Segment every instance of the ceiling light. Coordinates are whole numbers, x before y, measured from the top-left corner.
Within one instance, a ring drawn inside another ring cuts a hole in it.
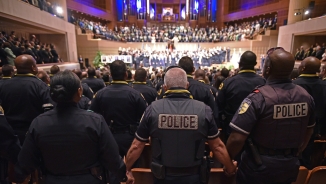
[[[303,13],[306,15],[310,13],[309,10],[307,10]]]
[[[62,7],[58,6],[56,7],[56,11],[58,14],[62,14],[63,12],[63,11]]]

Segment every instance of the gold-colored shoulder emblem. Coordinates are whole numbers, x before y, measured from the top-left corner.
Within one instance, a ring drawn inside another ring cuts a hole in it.
[[[238,114],[243,114],[247,111],[251,104],[251,100],[246,98],[245,100],[244,98],[244,100],[240,106]]]
[[[223,82],[222,82],[219,87],[219,91],[220,90],[223,88],[224,84]]]

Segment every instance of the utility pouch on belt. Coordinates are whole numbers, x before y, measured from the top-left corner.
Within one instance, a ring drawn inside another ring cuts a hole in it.
[[[154,162],[152,162],[150,167],[153,174],[157,179],[164,179],[165,177],[165,166],[162,165]]]
[[[205,155],[202,159],[202,163],[200,167],[200,179],[202,184],[207,184],[209,180],[210,171],[211,169],[210,163],[210,159],[207,153],[205,151]]]
[[[129,125],[129,132],[131,135],[135,135],[136,132],[138,128],[138,125]]]
[[[250,151],[255,163],[257,166],[261,166],[262,164],[261,156],[260,155],[256,147],[253,143],[251,138],[248,138],[247,140],[247,144],[250,150]]]

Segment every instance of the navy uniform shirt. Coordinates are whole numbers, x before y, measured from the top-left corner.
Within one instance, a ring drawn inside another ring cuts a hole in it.
[[[86,83],[92,90],[95,93],[101,89],[105,87],[105,84],[103,80],[102,79],[98,79],[94,77],[90,77],[85,79],[84,80],[83,78],[82,83]]]
[[[2,157],[6,158],[10,161],[15,164],[17,161],[19,152],[21,151],[20,143],[12,128],[8,123],[1,109],[1,105],[0,107],[0,152]]]
[[[77,108],[78,107],[81,109],[88,110],[90,106],[91,102],[91,100],[85,96],[83,94],[80,100],[77,104]]]
[[[14,130],[20,135],[25,135],[27,130],[31,123],[34,118],[43,113],[43,109],[42,107],[44,104],[53,103],[50,97],[50,88],[42,81],[32,74],[17,74],[12,78],[0,84],[0,96],[1,104],[3,108],[6,115],[7,120]]]
[[[227,119],[228,123],[232,118],[235,113],[239,107],[241,103],[255,88],[256,87],[260,85],[264,85],[265,83],[265,79],[256,74],[254,70],[241,70],[238,75],[235,76],[230,78],[225,79],[220,85],[218,95],[216,99],[216,102],[218,106],[220,113],[225,115]]]
[[[128,85],[128,83],[124,81],[113,81],[110,86],[108,86],[97,93],[93,99],[91,105],[89,109],[102,115],[103,115],[107,123],[111,126],[117,129],[121,129],[129,127],[130,124],[134,125],[138,125],[141,117],[147,106],[145,99],[141,95],[140,93]]]
[[[154,101],[155,101],[157,97],[157,93],[156,90],[152,87],[147,86],[146,83],[147,82],[134,82],[133,84],[133,88],[141,93],[145,99],[148,105],[149,105]]]
[[[149,106],[144,113],[137,131],[135,135],[138,140],[142,142],[148,142],[151,135],[151,131],[152,117],[151,113],[152,111],[152,106]],[[213,113],[210,107],[206,105],[205,112],[205,121],[208,125],[207,135],[207,139],[214,139],[218,137],[219,136],[219,132],[214,119]],[[171,93],[170,95],[166,96],[166,99],[180,100],[180,101],[189,100],[189,96],[182,94],[175,94]]]
[[[295,80],[293,80],[293,83],[298,85],[302,87],[314,98],[315,104],[315,110],[316,118],[318,119],[325,118],[326,106],[326,83],[325,83],[315,74],[302,74]]]
[[[46,112],[34,119],[28,131],[25,142],[19,156],[18,165],[23,168],[24,174],[28,174],[37,168],[42,165],[46,172],[50,175],[60,176],[71,175],[78,175],[79,172],[88,173],[90,168],[97,166],[102,166],[110,171],[117,171],[120,166],[121,161],[118,150],[118,147],[103,117],[98,114],[79,109],[75,103],[59,104],[52,110]],[[39,163],[42,158],[43,162]]]
[[[81,83],[83,90],[83,95],[91,100],[93,99],[94,94],[92,90],[88,85],[87,83]]]

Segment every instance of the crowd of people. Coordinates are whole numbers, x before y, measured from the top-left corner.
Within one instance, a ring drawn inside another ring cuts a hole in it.
[[[14,66],[14,62],[15,58],[21,55],[26,54],[31,55],[37,62],[37,64],[51,63],[55,63],[62,62],[62,60],[58,54],[55,45],[47,43],[43,43],[38,40],[35,35],[31,35],[30,39],[23,37],[19,37],[15,35],[15,31],[13,31],[9,34],[3,31],[0,34],[0,66],[7,64]]]
[[[62,14],[57,12],[56,10],[57,6],[56,4],[51,4],[51,2],[46,0],[20,0],[22,1],[30,4],[36,7],[40,8],[40,10],[45,11],[49,13],[58,17],[63,18]]]
[[[250,51],[245,51],[239,58],[239,66],[238,70],[218,69],[196,69],[194,59],[183,55],[174,65],[161,70],[155,68],[151,70],[140,67],[133,72],[127,68],[123,61],[118,60],[98,70],[90,67],[85,70],[78,69],[61,71],[57,65],[53,65],[48,73],[37,69],[35,58],[30,55],[21,55],[14,59],[16,74],[12,65],[1,66],[3,76],[0,82],[0,100],[6,119],[1,118],[0,126],[6,126],[9,141],[3,142],[1,153],[8,153],[6,158],[16,165],[11,181],[22,182],[31,173],[37,169],[43,173],[43,177],[47,182],[72,183],[101,183],[104,177],[111,184],[117,184],[124,180],[131,184],[135,180],[130,169],[137,166],[137,160],[149,139],[152,147],[152,172],[156,182],[184,183],[206,181],[205,174],[209,173],[207,162],[203,160],[206,141],[215,158],[224,166],[225,174],[231,176],[237,174],[237,181],[253,181],[257,183],[290,183],[295,181],[298,173],[298,155],[302,153],[300,164],[310,169],[315,165],[311,158],[314,154],[311,148],[312,140],[326,135],[325,117],[326,101],[326,84],[323,80],[326,76],[326,65],[320,72],[321,62],[315,57],[305,57],[298,70],[300,75],[293,80],[294,85],[289,77],[293,69],[295,61],[293,55],[281,48],[273,48],[268,51],[262,76],[256,74],[257,55]],[[248,169],[248,164],[257,167],[263,166],[264,173]],[[251,143],[243,148],[248,136]],[[275,173],[278,177],[269,178],[270,173]],[[1,160],[2,168],[7,165]],[[108,175],[100,168],[108,170]],[[276,173],[275,169],[285,171]],[[223,137],[218,128],[222,129]],[[5,183],[7,178],[1,178]],[[251,148],[252,143],[256,149]]]
[[[99,22],[90,21],[83,18],[76,20],[73,17],[71,22],[76,24],[85,32],[85,30],[90,30],[94,33],[94,38],[103,38],[108,40],[128,42],[149,42],[153,43],[160,42],[167,42],[173,40],[175,43],[180,42],[215,42],[238,41],[252,39],[259,34],[263,34],[268,29],[276,29],[277,19],[277,14],[273,20],[272,18],[266,19],[261,17],[254,21],[248,21],[240,23],[236,23],[233,25],[227,25],[219,30],[217,27],[199,27],[198,24],[195,28],[174,24],[163,24],[159,27],[154,25],[150,27],[145,26],[141,28],[134,25],[122,27],[115,26],[113,30],[108,28],[107,25],[103,25]]]
[[[320,45],[317,43],[308,48],[304,48],[304,46],[302,46],[299,48],[297,48],[295,55],[295,59],[301,61],[308,57],[312,56],[317,58],[322,61],[326,61],[326,56],[325,43],[324,43],[321,45]]]

